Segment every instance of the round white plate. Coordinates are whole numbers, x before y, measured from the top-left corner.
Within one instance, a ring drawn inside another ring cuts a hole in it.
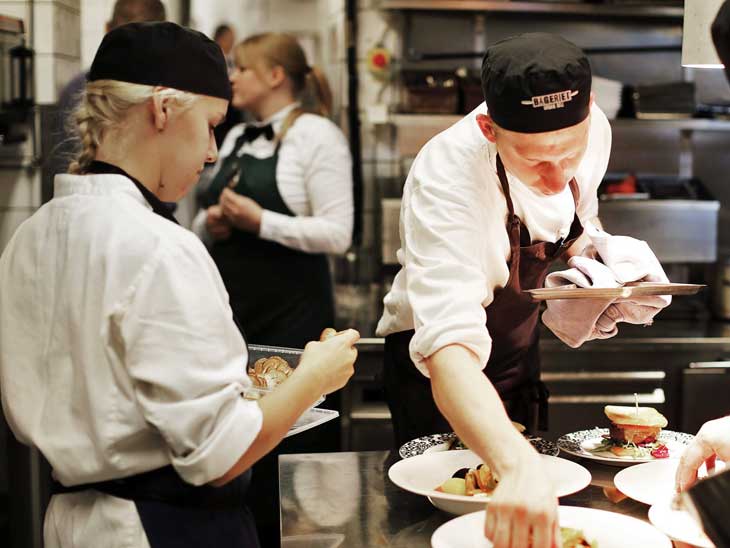
[[[390,480],[404,490],[425,496],[438,508],[453,514],[462,514],[483,509],[490,497],[484,496],[465,496],[444,493],[434,490],[461,468],[468,467],[475,467],[483,461],[471,450],[455,450],[420,455],[399,461],[390,467],[388,474]],[[548,475],[553,481],[558,496],[565,496],[581,490],[591,483],[591,474],[582,466],[574,462],[551,456],[541,455]]]
[[[581,529],[588,541],[595,541],[600,548],[624,548],[628,546],[662,548],[671,548],[672,544],[667,537],[650,524],[635,518],[608,511],[568,506],[559,506],[559,518],[560,526]],[[492,548],[492,543],[485,538],[483,533],[485,516],[485,511],[465,515],[451,520],[437,529],[431,537],[432,548]]]
[[[454,431],[449,433],[435,434],[420,437],[410,441],[402,445],[399,450],[400,457],[404,459],[426,453],[448,451],[456,438]],[[556,444],[540,437],[526,436],[527,440],[531,443],[538,453],[557,457],[560,451]]]
[[[671,503],[665,503],[667,502],[650,507],[648,515],[650,520],[653,525],[673,540],[681,542],[702,548],[714,548],[714,544],[705,534],[700,525],[688,512],[681,510],[671,510]]]
[[[618,456],[608,451],[597,453],[590,451],[602,443],[604,435],[608,435],[609,428],[595,428],[567,434],[558,439],[557,445],[563,451],[570,454],[614,466],[627,466],[640,463],[658,461],[666,459],[657,459],[651,456],[643,457]],[[694,436],[684,433],[667,430],[662,430],[657,439],[669,449],[670,459],[679,458]]]
[[[665,459],[641,464],[624,469],[615,475],[614,482],[616,488],[628,497],[648,505],[659,505],[671,503],[675,490],[675,478],[679,460],[675,459]],[[698,471],[698,477],[704,477],[708,474],[704,463]],[[723,470],[726,465],[719,460],[716,464],[716,471]]]

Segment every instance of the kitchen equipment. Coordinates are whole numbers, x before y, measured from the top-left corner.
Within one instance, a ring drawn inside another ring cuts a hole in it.
[[[730,392],[730,361],[710,361],[708,362],[694,362],[682,371],[682,408],[681,425],[684,430],[690,432],[696,432],[706,421],[730,414],[730,400],[728,396]]]
[[[717,269],[713,295],[713,307],[716,317],[721,319],[730,320],[730,258],[726,258],[725,260],[719,261]]]
[[[33,93],[33,51],[25,46],[25,28],[22,20],[0,15],[0,145],[13,145],[21,143],[27,139],[28,131],[26,124],[31,108],[34,104]]]
[[[452,71],[423,71],[407,70],[402,73],[403,84],[402,111],[414,113],[449,114],[459,113],[459,93],[457,77]]]
[[[661,283],[649,282],[630,282],[620,287],[612,288],[582,288],[573,284],[552,288],[542,288],[523,291],[532,295],[533,301],[582,299],[591,298],[597,299],[618,298],[625,298],[658,295],[694,295],[706,286],[698,284]]]
[[[634,86],[632,97],[637,119],[672,119],[690,117],[694,114],[696,108],[695,91],[695,84],[691,82],[668,82],[670,83]]]

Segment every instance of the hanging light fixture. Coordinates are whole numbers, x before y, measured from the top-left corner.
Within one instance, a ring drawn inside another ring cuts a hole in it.
[[[684,0],[684,15],[682,49],[682,66],[694,68],[724,68],[715,50],[711,35],[711,26],[724,0]]]

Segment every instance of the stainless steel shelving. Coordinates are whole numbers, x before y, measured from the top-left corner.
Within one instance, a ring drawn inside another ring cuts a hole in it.
[[[381,9],[426,11],[431,10],[456,11],[472,11],[514,13],[538,13],[548,15],[567,15],[593,17],[673,19],[681,19],[683,15],[683,8],[670,6],[634,5],[598,5],[563,2],[543,2],[476,0],[384,0],[380,5]]]

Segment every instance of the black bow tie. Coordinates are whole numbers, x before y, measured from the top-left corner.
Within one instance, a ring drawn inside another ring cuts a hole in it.
[[[274,133],[271,123],[263,126],[247,125],[243,134],[242,137],[243,142],[251,142],[257,139],[259,136],[264,135],[267,140],[272,140],[274,137]]]

